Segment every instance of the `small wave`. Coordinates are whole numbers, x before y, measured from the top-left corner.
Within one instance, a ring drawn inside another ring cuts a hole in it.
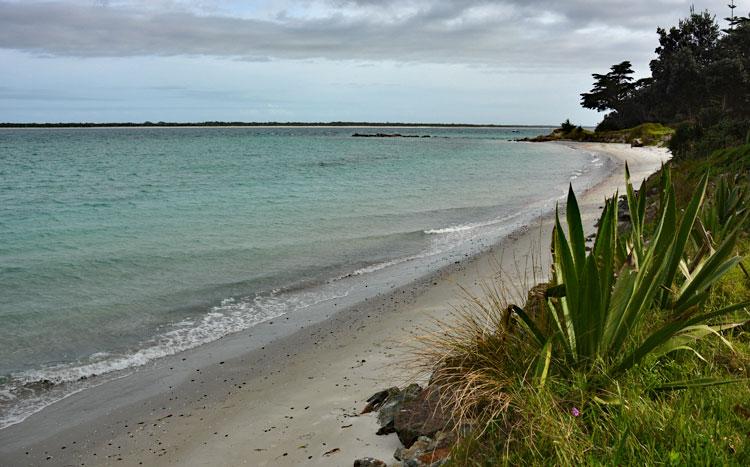
[[[474,229],[477,226],[473,225],[462,225],[458,226],[455,226],[437,229],[424,230],[424,233],[429,235],[442,234],[453,233],[465,231]]]
[[[413,255],[405,257],[374,264],[358,269],[351,273],[340,277],[337,279],[342,279],[348,277],[353,277],[374,272],[379,271],[388,267],[428,257],[439,253],[442,251],[431,251],[423,254]]]
[[[85,360],[69,364],[60,364],[13,374],[0,388],[0,429],[18,423],[47,406],[82,390],[102,383],[113,378],[122,377],[124,372],[144,365],[157,359],[175,354],[219,339],[229,334],[244,330],[271,319],[327,301],[345,297],[349,292],[337,293],[333,291],[326,293],[307,291],[286,296],[275,293],[242,299],[227,299],[198,319],[185,319],[170,325],[170,330],[147,341],[130,353],[115,353],[99,352],[91,355]]]
[[[425,230],[422,233],[429,235],[436,235],[457,233],[474,230],[480,228],[493,226],[502,223],[507,222],[522,215],[524,212],[520,212],[511,215],[485,222],[473,223],[461,225],[457,225],[441,228]]]

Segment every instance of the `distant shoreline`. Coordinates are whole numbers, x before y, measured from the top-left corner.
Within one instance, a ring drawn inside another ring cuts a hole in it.
[[[284,128],[301,127],[366,128],[377,127],[400,128],[554,128],[554,125],[512,125],[448,123],[419,123],[387,122],[383,123],[373,122],[316,122],[312,123],[306,122],[190,122],[186,123],[172,122],[147,122],[138,123],[127,122],[117,123],[76,123],[72,122],[60,123],[0,123],[0,128],[18,129],[25,128],[259,128],[268,128],[279,127]]]

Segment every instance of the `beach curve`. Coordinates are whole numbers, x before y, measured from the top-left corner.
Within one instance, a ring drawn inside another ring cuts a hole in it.
[[[408,375],[403,366],[405,346],[421,328],[450,313],[450,304],[458,301],[458,284],[475,291],[483,280],[492,279],[497,261],[508,267],[511,260],[529,252],[542,234],[544,239],[552,224],[547,216],[538,224],[522,229],[481,255],[451,266],[405,287],[384,291],[366,303],[299,330],[288,338],[274,340],[270,331],[266,345],[231,360],[215,361],[210,346],[182,357],[179,375],[160,379],[150,392],[128,399],[127,394],[137,383],[137,378],[119,385],[120,394],[107,394],[105,389],[84,397],[73,397],[10,429],[0,431],[0,460],[9,465],[254,465],[349,465],[358,457],[371,456],[390,461],[398,442],[394,434],[377,438],[375,416],[357,416],[366,398],[377,390],[403,382]],[[577,149],[601,154],[615,162],[609,175],[579,197],[585,224],[591,231],[603,199],[624,187],[623,166],[626,160],[636,183],[657,170],[668,155],[665,150],[596,143],[542,143],[547,144],[568,144]],[[85,415],[83,424],[68,419],[77,411]],[[274,321],[260,325],[270,330]],[[116,395],[120,400],[119,406],[112,405]]]

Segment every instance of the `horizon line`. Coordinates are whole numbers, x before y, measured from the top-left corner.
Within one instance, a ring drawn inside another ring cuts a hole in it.
[[[163,121],[153,122],[148,120],[143,122],[33,122],[29,123],[17,122],[0,122],[0,128],[85,128],[152,127],[448,127],[504,128],[552,128],[558,125],[540,124],[502,124],[484,123],[480,124],[470,123],[406,122],[383,122],[349,121],[309,122],[296,121],[284,122],[273,121],[259,122],[225,121],[179,122],[167,122]]]

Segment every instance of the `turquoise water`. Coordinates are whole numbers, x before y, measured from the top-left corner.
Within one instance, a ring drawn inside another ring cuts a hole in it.
[[[395,265],[411,263],[437,267],[476,245],[481,236],[516,221],[531,207],[541,208],[562,195],[570,179],[593,176],[602,163],[594,156],[558,146],[515,143],[506,140],[543,132],[531,129],[376,129],[371,131],[429,134],[431,138],[352,138],[353,128],[170,128],[164,129],[108,129],[0,130],[0,426],[18,421],[41,404],[40,380],[60,384],[131,367],[204,343],[284,313],[303,313],[306,306],[350,293],[352,286],[344,278],[388,272]]]

